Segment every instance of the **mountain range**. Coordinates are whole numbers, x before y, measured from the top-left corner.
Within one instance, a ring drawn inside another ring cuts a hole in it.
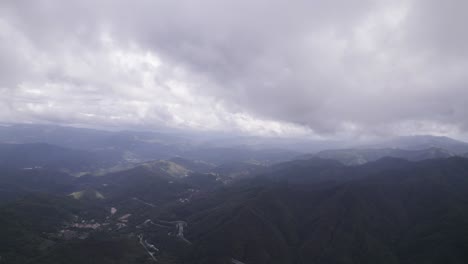
[[[322,150],[311,154],[278,148],[267,148],[195,143],[181,136],[147,134],[144,141],[129,132],[89,131],[85,129],[61,128],[32,135],[30,127],[2,128],[0,150],[0,263],[101,263],[191,263],[245,263],[276,264],[331,263],[341,264],[368,263],[408,264],[413,263],[464,263],[468,261],[468,158],[464,156],[466,143],[447,138],[423,136],[405,137],[396,143],[350,148]],[[121,136],[127,140],[109,140]]]

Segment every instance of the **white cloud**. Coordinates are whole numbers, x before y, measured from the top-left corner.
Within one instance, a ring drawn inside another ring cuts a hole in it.
[[[466,134],[468,127],[467,114],[468,52],[464,30],[467,18],[462,11],[467,4],[463,1],[451,0],[444,4],[434,0],[391,1],[387,0],[277,1],[256,0],[252,1],[206,0],[196,4],[187,0],[174,2],[141,0],[135,1],[31,1],[3,1],[0,5],[0,111],[1,121],[50,122],[122,127],[160,128],[164,127],[216,131],[235,131],[247,133],[277,135],[315,135],[337,137],[368,134],[409,134],[413,133]]]

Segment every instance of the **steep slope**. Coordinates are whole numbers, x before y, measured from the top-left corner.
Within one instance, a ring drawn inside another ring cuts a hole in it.
[[[367,176],[355,176],[356,170],[347,176],[355,179],[331,184],[327,182],[296,185],[290,183],[286,185],[268,181],[246,184],[208,199],[197,201],[198,205],[191,205],[197,211],[189,215],[190,230],[187,237],[196,243],[185,263],[227,263],[232,258],[248,263],[462,263],[468,260],[468,191],[468,160],[460,158],[444,159],[414,163],[387,159],[358,169]],[[393,169],[388,169],[387,162],[401,164]],[[315,173],[311,172],[310,177],[315,177]]]
[[[38,168],[34,169],[13,169],[0,167],[0,204],[6,201],[10,201],[29,193],[34,193],[65,194],[69,193],[74,189],[73,184],[75,178],[69,174],[54,170]]]

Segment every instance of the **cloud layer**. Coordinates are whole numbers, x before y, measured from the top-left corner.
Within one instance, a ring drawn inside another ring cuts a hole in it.
[[[44,122],[153,129],[166,127],[201,130],[237,131],[257,134],[334,136],[355,135],[426,133],[466,135],[468,128],[468,33],[466,28],[468,3],[462,0],[439,1],[435,0],[338,0],[320,1],[252,0],[248,1],[214,0],[193,1],[139,0],[135,1],[47,0],[28,1],[8,0],[0,2],[0,120],[7,122]]]

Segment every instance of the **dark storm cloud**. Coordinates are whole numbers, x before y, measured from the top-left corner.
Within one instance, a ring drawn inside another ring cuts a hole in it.
[[[386,1],[333,0],[329,1],[237,1],[217,0],[189,1],[64,1],[41,0],[37,1],[3,1],[0,5],[0,56],[2,100],[5,116],[32,121],[50,120],[54,122],[103,123],[126,126],[168,126],[198,129],[231,129],[249,132],[272,133],[316,133],[324,135],[391,133],[421,133],[464,134],[468,127],[468,88],[468,41],[466,12],[468,5],[465,1]],[[82,104],[91,101],[92,105]]]

